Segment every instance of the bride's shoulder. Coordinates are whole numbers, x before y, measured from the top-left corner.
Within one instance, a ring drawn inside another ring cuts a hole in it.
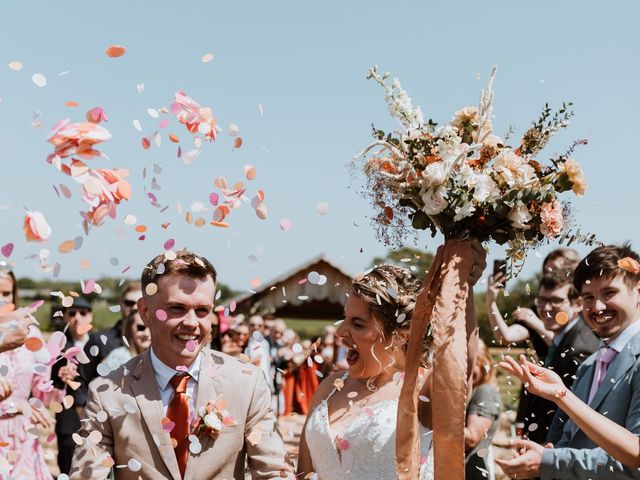
[[[312,401],[311,408],[315,408],[321,401],[327,399],[331,394],[334,389],[340,386],[339,384],[343,379],[345,372],[334,372],[329,375],[321,382],[316,391],[313,397]]]

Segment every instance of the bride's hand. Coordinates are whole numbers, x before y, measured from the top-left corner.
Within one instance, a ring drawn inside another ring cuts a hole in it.
[[[486,252],[480,241],[476,239],[470,241],[473,265],[469,278],[469,282],[471,286],[474,286],[482,276],[483,272],[487,266],[486,259]]]
[[[511,356],[505,356],[503,360],[499,365],[506,370],[515,375],[521,380],[528,391],[543,398],[556,402],[566,394],[567,389],[559,375],[551,370],[542,367],[528,361],[524,355],[521,355],[519,365]]]

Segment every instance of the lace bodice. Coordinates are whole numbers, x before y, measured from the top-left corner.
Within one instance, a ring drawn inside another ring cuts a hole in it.
[[[329,424],[328,399],[335,393],[335,389],[310,414],[305,431],[305,435],[314,468],[320,480],[393,480],[397,478],[395,470],[395,440],[398,399],[387,400],[362,408],[340,436],[336,435]],[[431,480],[433,476],[431,446],[433,433],[420,425],[421,458],[420,480]]]

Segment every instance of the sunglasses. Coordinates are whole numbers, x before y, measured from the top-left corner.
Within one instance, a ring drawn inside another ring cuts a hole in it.
[[[133,300],[125,299],[123,302],[124,306],[128,307],[132,307],[136,305],[137,302]]]
[[[137,324],[136,327],[136,331],[141,332],[146,331],[148,327],[146,325],[142,324]]]
[[[90,312],[91,314],[91,310],[83,309],[79,310],[75,309],[71,309],[69,310],[68,311],[68,315],[71,317],[76,316],[74,315],[87,316]]]

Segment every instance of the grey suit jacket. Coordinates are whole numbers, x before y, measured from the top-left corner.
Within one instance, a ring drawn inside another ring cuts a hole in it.
[[[544,450],[542,457],[541,476],[542,480],[553,479],[640,479],[640,470],[627,468],[593,443],[570,419],[565,423],[561,439],[555,448]],[[590,404],[593,409],[636,434],[640,435],[640,333],[634,336],[610,364],[604,381]],[[595,370],[596,356],[595,352],[579,367],[572,391],[586,403]]]
[[[180,480],[180,474],[169,434],[162,427],[163,407],[148,350],[107,376],[96,379],[90,385],[84,420],[79,434],[85,440],[75,449],[70,476],[71,480],[107,478],[112,465],[117,480],[158,479]],[[245,457],[253,478],[267,479],[280,478],[287,469],[284,444],[276,426],[276,420],[271,405],[271,395],[262,372],[251,364],[215,351],[204,349],[198,382],[197,409],[221,398],[227,402],[226,408],[234,419],[235,425],[224,426],[217,438],[206,437],[201,439],[202,451],[196,455],[190,452],[184,479],[244,479]]]

